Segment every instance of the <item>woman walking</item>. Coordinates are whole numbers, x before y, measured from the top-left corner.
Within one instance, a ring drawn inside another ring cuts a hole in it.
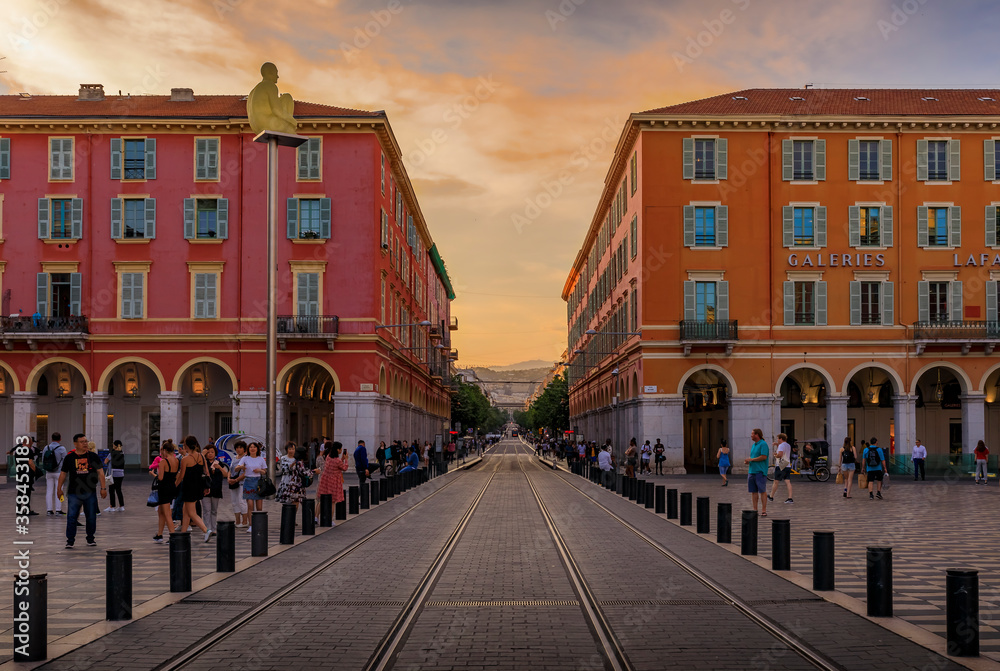
[[[290,441],[285,444],[285,454],[280,457],[278,461],[276,470],[279,477],[277,484],[276,492],[280,493],[283,488],[287,486],[287,482],[290,476],[290,470],[295,462],[296,443]]]
[[[626,460],[626,464],[625,476],[629,478],[635,478],[635,467],[637,463],[637,456],[636,441],[633,437],[630,442],[629,445],[624,454]]]
[[[203,520],[210,534],[215,536],[218,520],[218,508],[223,495],[223,482],[229,478],[229,470],[224,463],[220,462],[217,457],[217,448],[213,445],[209,445],[205,450],[205,460],[208,466],[211,483],[210,492],[202,501]]]
[[[115,440],[109,455],[105,460],[105,464],[110,466],[110,473],[112,480],[109,489],[110,505],[104,510],[108,512],[115,511],[120,511],[124,512],[125,508],[122,493],[122,486],[124,478],[125,457],[122,449],[124,444],[119,440]],[[117,498],[119,507],[115,508],[116,496]]]
[[[175,531],[170,508],[177,492],[176,477],[180,467],[179,462],[174,452],[175,445],[168,439],[162,443],[160,453],[159,462],[157,466],[156,477],[158,481],[158,503],[157,507],[158,525],[157,532],[153,539],[157,543],[163,543],[163,531],[165,526],[171,534]]]
[[[844,476],[845,487],[843,493],[844,498],[851,498],[851,491],[855,475],[857,459],[857,452],[849,437],[846,437],[840,452],[840,456],[838,465],[838,469]]]
[[[248,454],[241,459],[239,464],[242,468],[243,482],[243,497],[248,503],[249,512],[261,511],[263,506],[263,498],[260,494],[259,487],[261,476],[267,473],[267,464],[265,458],[260,456],[261,445],[255,442],[248,445]],[[252,526],[246,526],[247,532],[252,532]]]
[[[726,439],[721,439],[719,448],[716,455],[719,471],[723,481],[723,487],[728,486],[728,481],[727,472],[731,465],[730,450]]]
[[[197,439],[190,434],[183,440],[182,449],[184,454],[176,480],[177,486],[181,488],[181,493],[183,504],[182,513],[181,532],[186,531],[191,523],[204,533],[204,542],[210,541],[211,533],[197,512],[196,505],[203,498],[205,491],[204,480],[203,476],[209,473]]]
[[[298,504],[306,498],[306,490],[312,475],[319,472],[319,468],[311,472],[306,461],[308,455],[304,447],[294,450],[292,464],[286,467],[286,474],[276,492],[276,501],[282,504],[290,503],[295,505],[297,510]]]
[[[975,464],[975,478],[976,484],[981,484],[986,485],[988,481],[987,478],[988,471],[987,466],[989,451],[983,440],[979,440],[974,450]]]
[[[243,485],[244,477],[243,468],[239,464],[246,455],[247,449],[246,443],[241,440],[233,444],[236,455],[229,470],[228,485],[230,493],[230,499],[234,515],[236,528],[246,528],[249,524],[249,517],[247,503],[243,495]]]
[[[333,504],[344,501],[343,480],[343,473],[348,470],[349,466],[346,450],[342,450],[342,443],[334,441],[332,445],[328,443],[324,470],[317,489],[317,496],[331,495]]]

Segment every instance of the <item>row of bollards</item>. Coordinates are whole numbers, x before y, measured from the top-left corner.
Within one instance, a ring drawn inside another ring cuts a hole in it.
[[[15,662],[44,661],[47,657],[47,574],[15,576],[13,634]],[[346,521],[348,513],[353,514],[376,505],[446,472],[447,468],[423,468],[349,488],[344,499],[334,505],[331,495],[321,495],[319,505],[319,527],[332,527],[334,518]],[[113,549],[106,552],[106,620],[111,621],[127,621],[132,619],[133,611],[132,571],[133,563],[132,549]],[[191,532],[176,532],[169,536],[169,592],[190,592],[192,588],[191,545]],[[236,571],[236,544],[235,521],[219,521],[217,525],[216,548],[216,571],[222,573]],[[251,557],[268,557],[268,513],[255,510],[251,515]],[[296,504],[282,504],[279,544],[294,544],[297,509]],[[316,503],[314,499],[305,499],[302,503],[301,535],[310,536],[316,533]]]
[[[978,571],[948,569],[946,580],[946,621],[948,652],[950,656],[967,657],[979,656],[979,637],[980,629]],[[586,462],[575,462],[571,467],[571,472],[614,491],[622,496],[673,520],[678,519],[681,526],[692,526],[692,494],[642,480],[603,472]],[[893,617],[892,588],[892,547],[867,547],[866,555],[867,616],[872,617]],[[813,589],[817,591],[831,591],[835,589],[835,544],[833,531],[818,530],[813,532]],[[773,519],[771,528],[772,570],[791,571],[791,527],[789,519]],[[753,510],[743,510],[741,520],[740,555],[756,556],[758,548],[758,513]],[[718,503],[716,519],[716,542],[720,544],[732,543],[732,503]],[[697,534],[710,534],[710,497],[696,497]]]

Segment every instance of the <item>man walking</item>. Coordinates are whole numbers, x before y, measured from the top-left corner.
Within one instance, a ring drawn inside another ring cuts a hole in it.
[[[787,440],[787,436],[783,433],[778,433],[777,440],[774,471],[774,482],[772,486],[770,494],[766,495],[768,500],[773,501],[775,492],[779,485],[779,482],[784,481],[787,488],[787,499],[783,502],[787,504],[793,503],[792,492],[792,485],[790,477],[791,473],[791,447]]]
[[[66,448],[60,444],[61,433],[55,432],[51,436],[52,441],[44,448],[42,456],[42,468],[45,472],[46,494],[46,516],[63,515],[61,508],[61,502],[57,493],[58,484],[64,460],[67,454]]]
[[[656,474],[663,475],[663,469],[662,464],[665,460],[664,453],[665,448],[658,438],[653,449],[655,456],[655,460]]]
[[[359,485],[363,486],[370,475],[369,470],[369,465],[367,449],[363,440],[359,440],[354,454],[355,466],[359,481]]]
[[[603,483],[606,487],[610,481],[611,473],[613,466],[611,451],[611,445],[610,440],[599,453],[598,458],[598,465],[602,473],[603,479]]]
[[[743,461],[748,465],[748,489],[750,493],[754,512],[758,510],[758,497],[762,504],[761,516],[766,518],[767,496],[767,465],[769,457],[769,448],[767,442],[763,440],[762,429],[756,428],[752,431],[751,438],[753,443],[749,457]]]
[[[926,447],[922,445],[921,441],[917,439],[913,448],[911,456],[914,470],[914,481],[918,481],[918,476],[921,481],[925,481],[925,461],[927,454]]]
[[[62,495],[64,485],[68,479],[67,494],[68,508],[66,538],[66,549],[73,548],[77,532],[77,519],[82,507],[86,520],[86,541],[88,546],[96,547],[96,519],[98,511],[98,503],[96,491],[99,481],[101,498],[107,498],[107,490],[103,468],[99,457],[90,451],[86,435],[81,433],[73,436],[74,450],[67,454],[62,466],[57,485],[57,497]]]
[[[865,464],[868,481],[869,496],[870,500],[879,499],[883,499],[882,492],[882,483],[886,468],[883,450],[877,446],[877,438],[872,437],[869,446],[864,450],[862,458]]]

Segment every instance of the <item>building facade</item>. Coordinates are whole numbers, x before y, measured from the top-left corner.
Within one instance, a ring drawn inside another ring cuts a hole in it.
[[[783,431],[799,441],[828,440],[834,456],[847,436],[858,446],[873,436],[897,455],[908,455],[916,438],[929,448],[929,463],[945,465],[966,460],[980,438],[994,446],[1000,438],[1000,373],[997,283],[1000,278],[1000,240],[997,236],[1000,195],[1000,90],[894,90],[752,89],[631,115],[619,140],[598,207],[566,283],[572,423],[589,439],[663,439],[672,470],[711,470],[720,439],[727,439],[741,468],[755,426],[769,437]]]
[[[174,89],[170,96],[105,96],[101,86],[82,86],[78,96],[0,96],[0,339],[0,425],[6,435],[36,434],[43,444],[49,434],[84,432],[100,446],[121,438],[130,462],[145,465],[161,440],[192,433],[202,440],[230,432],[266,435],[267,199],[266,144],[254,143],[241,96],[195,96],[190,89]],[[306,441],[326,436],[349,445],[356,440],[428,439],[447,431],[450,412],[450,331],[458,327],[450,312],[452,285],[414,194],[386,114],[296,102],[299,133],[310,138],[301,148],[280,148],[278,247],[278,440]]]

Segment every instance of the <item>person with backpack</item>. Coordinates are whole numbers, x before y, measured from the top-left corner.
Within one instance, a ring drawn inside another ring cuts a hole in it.
[[[665,460],[665,456],[664,454],[665,448],[660,439],[657,439],[653,449],[655,457],[655,464],[656,474],[663,475],[663,467],[662,465]]]
[[[104,460],[105,465],[110,467],[110,471],[111,479],[109,491],[110,505],[105,510],[105,512],[119,511],[124,512],[124,501],[121,490],[124,478],[125,457],[123,451],[123,444],[121,440],[115,440],[110,453]],[[116,496],[120,507],[115,506],[116,500]]]
[[[869,446],[863,451],[862,459],[865,464],[868,482],[869,496],[870,500],[879,499],[883,499],[882,492],[883,479],[886,468],[883,450],[877,446],[877,438],[873,437],[870,442]]]
[[[46,491],[46,516],[63,515],[62,504],[57,495],[58,482],[63,462],[67,454],[66,448],[60,444],[61,436],[57,431],[51,435],[52,441],[44,448],[42,456],[42,469],[45,473]]]

